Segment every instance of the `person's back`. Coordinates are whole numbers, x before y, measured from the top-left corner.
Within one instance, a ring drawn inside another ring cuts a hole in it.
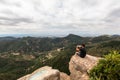
[[[84,58],[86,55],[86,49],[85,48],[81,48],[80,51],[79,57],[80,56],[82,58]]]

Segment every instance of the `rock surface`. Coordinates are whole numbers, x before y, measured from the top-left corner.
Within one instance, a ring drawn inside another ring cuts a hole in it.
[[[88,74],[89,70],[91,70],[97,63],[100,58],[88,55],[85,56],[87,57],[83,58],[79,57],[76,53],[74,56],[73,55],[69,63],[69,69],[71,74],[70,75],[70,80],[89,80],[89,78]]]
[[[60,80],[70,80],[70,77],[66,74],[62,72],[60,72]]]
[[[41,68],[40,68],[35,71],[31,74],[29,74],[21,78],[17,79],[18,80],[70,80],[69,76],[67,74],[57,71],[59,70],[53,69],[50,67],[46,66]]]
[[[25,76],[21,78],[17,79],[18,80],[89,80],[88,72],[96,65],[97,65],[97,63],[100,58],[88,55],[87,54],[85,58],[83,58],[79,57],[76,53],[75,55],[73,55],[69,63],[69,69],[71,74],[70,75],[69,77],[68,75],[64,73],[59,71],[60,70],[53,69],[50,67],[46,66],[38,69],[32,73]]]

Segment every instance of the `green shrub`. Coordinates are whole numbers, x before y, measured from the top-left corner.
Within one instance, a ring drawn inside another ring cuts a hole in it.
[[[114,51],[110,52],[110,54],[106,55],[105,54],[105,58],[100,60],[97,66],[96,66],[91,70],[89,74],[90,76],[90,80],[120,80],[120,55],[117,51]]]

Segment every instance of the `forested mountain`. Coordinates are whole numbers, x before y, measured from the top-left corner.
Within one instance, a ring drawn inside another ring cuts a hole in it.
[[[87,40],[89,39],[85,38],[75,35],[71,34],[66,37],[60,38],[47,38],[49,37],[43,38],[30,37],[16,38],[8,38],[10,37],[6,38],[1,38],[0,41],[0,51],[1,53],[6,52],[13,52],[28,53],[32,53],[37,52],[48,51],[56,48],[63,47],[64,47],[70,44],[79,44],[83,42],[86,42],[86,40],[89,41]]]
[[[82,44],[82,43],[86,44],[87,54],[90,54],[96,56],[102,56],[112,50],[120,50],[120,36],[113,35],[113,36],[106,35],[95,37],[83,37],[76,35],[72,34],[68,35],[68,36],[60,38],[61,37],[56,38],[44,37],[46,38],[34,37],[24,37],[20,38],[8,37],[1,37],[0,40],[0,80],[15,80],[20,77],[31,72],[40,67],[47,65],[51,66],[54,68],[58,69],[63,72],[65,72],[69,74],[68,67],[68,63],[71,57],[75,52],[75,48],[77,44]]]
[[[47,37],[45,38],[29,37],[18,38],[8,37],[4,37],[0,38],[0,53],[7,52],[13,52],[28,53],[32,53],[36,52],[49,51],[53,49],[54,49],[67,46],[71,44],[77,44],[75,45],[83,43],[87,44],[88,43],[89,43],[93,44],[102,42],[114,40],[118,40],[118,41],[120,40],[120,36],[110,36],[104,35],[106,36],[92,37],[82,37],[72,34],[69,35],[65,37],[59,38],[51,38]]]

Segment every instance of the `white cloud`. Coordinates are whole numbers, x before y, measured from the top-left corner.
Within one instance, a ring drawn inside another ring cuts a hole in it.
[[[0,0],[0,34],[38,34],[38,35],[42,34],[49,35],[55,35],[54,33],[65,35],[70,33],[81,34],[94,34],[92,35],[101,34],[120,34],[120,27],[119,23],[120,19],[120,1],[118,0],[23,0]],[[111,29],[114,28],[115,26],[115,29]]]

